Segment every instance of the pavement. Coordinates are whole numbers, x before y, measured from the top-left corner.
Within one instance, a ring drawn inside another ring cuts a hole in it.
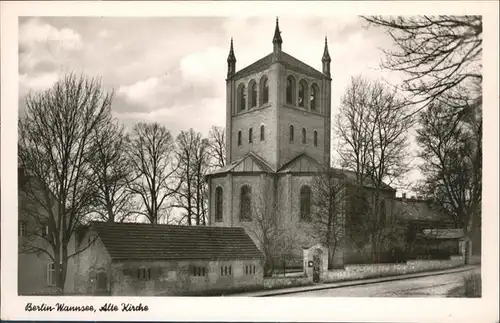
[[[460,283],[460,278],[462,273],[475,270],[478,271],[481,267],[473,265],[469,265],[456,268],[444,270],[410,274],[358,280],[330,283],[321,283],[313,285],[287,288],[261,291],[237,294],[232,296],[254,297],[285,296],[340,296],[338,295],[328,295],[333,293],[328,290],[359,286],[401,281],[408,280],[413,280],[408,288],[404,286],[399,286],[393,291],[381,292],[384,288],[379,287],[373,288],[372,296],[400,296],[396,290],[415,290],[415,285],[424,286],[419,289],[432,288],[439,290],[431,290],[427,292],[433,295],[446,294],[438,291],[443,289],[446,284],[450,289]],[[450,282],[434,284],[435,281],[439,281],[439,278],[434,276],[451,275],[445,278]],[[415,279],[428,277],[420,282]],[[368,296],[364,290],[360,296]],[[384,293],[389,295],[380,295]]]

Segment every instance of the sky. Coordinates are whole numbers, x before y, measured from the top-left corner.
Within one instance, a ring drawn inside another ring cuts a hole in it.
[[[225,126],[225,81],[230,40],[233,37],[237,71],[272,52],[272,41],[275,25],[275,17],[143,17],[131,18],[109,17],[21,17],[19,21],[19,100],[20,114],[24,111],[24,96],[31,91],[38,91],[50,88],[66,72],[82,72],[91,77],[100,77],[106,89],[115,93],[112,108],[114,114],[128,130],[139,121],[157,121],[167,127],[175,137],[179,131],[192,128],[206,135],[212,126]],[[337,113],[341,98],[352,77],[362,75],[367,78],[385,80],[391,84],[401,83],[401,76],[380,68],[380,63],[383,58],[382,48],[389,48],[393,45],[382,29],[368,28],[362,18],[354,16],[310,17],[280,17],[279,21],[283,42],[282,47],[285,52],[319,70],[326,35],[331,58],[332,90],[332,116]]]
[[[43,90],[49,88],[61,75],[70,71],[83,72],[88,75],[101,77],[106,89],[116,91],[112,108],[116,117],[128,127],[139,121],[158,121],[166,126],[174,134],[181,130],[192,128],[206,134],[212,125],[225,126],[225,80],[230,39],[233,38],[238,70],[272,52],[272,39],[276,19],[269,17],[230,18],[216,17],[114,18],[84,17],[37,17],[19,19],[19,57],[20,107],[22,111],[24,96],[31,90]],[[364,21],[356,16],[324,18],[295,18],[280,17],[284,51],[315,68],[320,70],[325,36],[327,36],[331,59],[332,83],[332,114],[336,113],[342,95],[352,76],[360,74],[372,78],[392,78],[388,72],[378,68],[382,57],[380,47],[390,46],[390,42],[381,29],[364,29]]]

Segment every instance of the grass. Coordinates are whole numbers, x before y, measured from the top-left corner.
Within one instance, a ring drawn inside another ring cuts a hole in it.
[[[481,279],[481,275],[477,273],[468,273],[463,276],[463,284],[450,290],[448,293],[448,297],[459,297],[476,298],[481,297],[482,286]]]
[[[464,276],[464,283],[465,297],[481,297],[482,284],[481,283],[481,275],[479,274],[469,274]]]

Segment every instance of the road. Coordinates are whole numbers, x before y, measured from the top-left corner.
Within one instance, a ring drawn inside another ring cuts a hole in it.
[[[446,274],[386,282],[363,285],[329,289],[310,291],[290,294],[276,295],[283,297],[374,297],[445,297],[449,290],[462,285],[463,276],[472,272],[480,273],[480,267],[470,271]]]

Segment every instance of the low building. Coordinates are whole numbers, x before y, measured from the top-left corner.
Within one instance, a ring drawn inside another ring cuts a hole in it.
[[[465,240],[462,228],[456,228],[450,218],[431,200],[417,197],[407,198],[404,194],[403,197],[396,199],[396,212],[398,221],[406,226],[407,232],[408,258],[423,258],[446,259],[452,256],[460,255],[464,253],[462,245]]]
[[[228,290],[263,286],[263,257],[252,240],[242,228],[233,228],[190,226],[182,226],[136,223],[115,223],[93,222],[90,226],[88,232],[80,237],[80,243],[90,243],[90,247],[78,255],[75,276],[75,292],[80,294],[97,295],[145,296],[180,295],[194,295],[210,290]]]

